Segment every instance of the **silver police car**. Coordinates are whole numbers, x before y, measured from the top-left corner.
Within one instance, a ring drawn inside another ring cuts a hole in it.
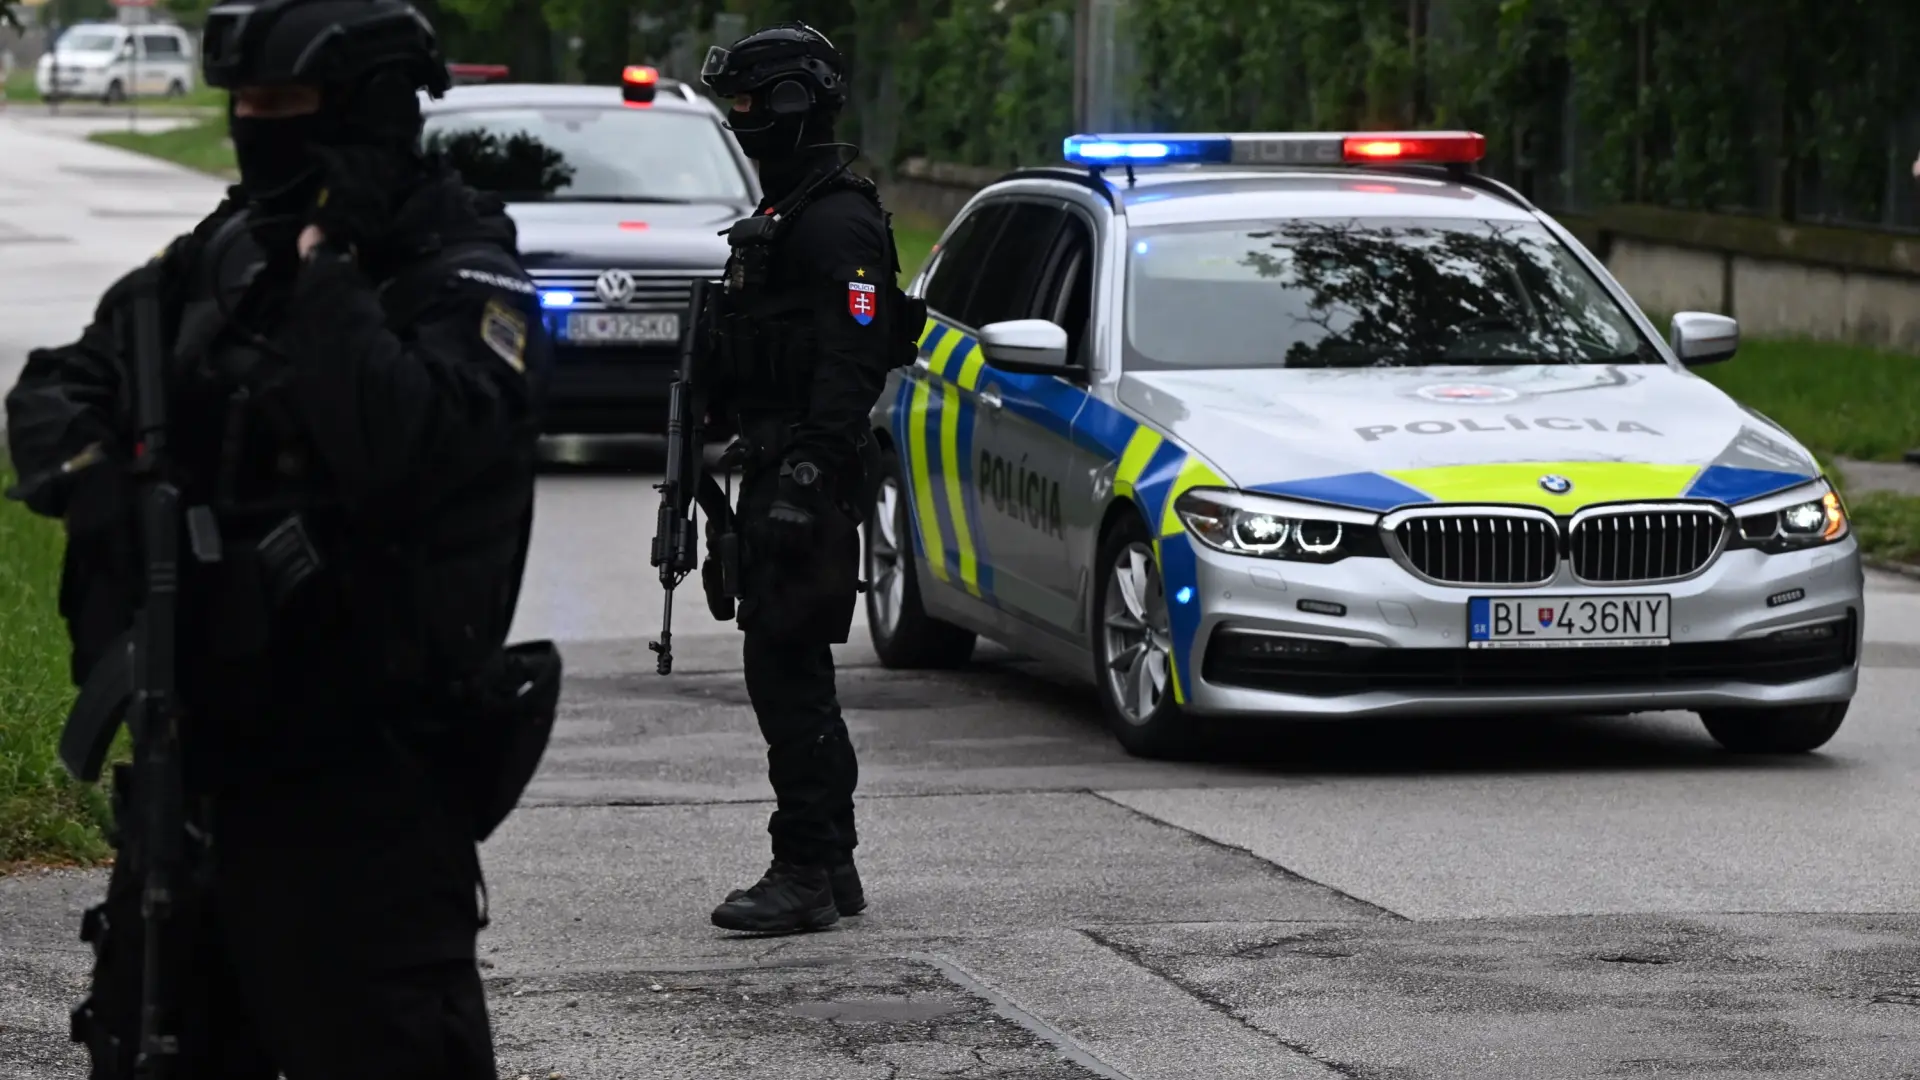
[[[1679,313],[1664,338],[1602,264],[1554,220],[1475,168],[1486,144],[1472,132],[1075,136],[1065,144],[1069,167],[1018,170],[980,192],[959,212],[911,288],[930,308],[917,364],[894,373],[872,419],[890,465],[866,531],[869,633],[883,664],[904,669],[963,665],[979,638],[1092,673],[1118,740],[1137,755],[1177,752],[1202,717],[1290,718],[1693,709],[1722,746],[1741,752],[1809,752],[1832,738],[1857,690],[1864,575],[1844,504],[1813,456],[1786,431],[1689,370],[1735,356],[1738,326],[1717,314]]]

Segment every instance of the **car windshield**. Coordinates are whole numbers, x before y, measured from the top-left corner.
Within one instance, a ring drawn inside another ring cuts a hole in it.
[[[1128,271],[1126,312],[1127,364],[1134,369],[1265,367],[1331,368],[1448,365],[1664,363],[1625,312],[1569,249],[1536,222],[1370,218],[1221,223],[1135,229]]]
[[[446,154],[472,185],[514,201],[679,202],[753,202],[745,176],[727,146],[722,128],[703,115],[618,107],[575,107],[469,110],[428,115],[424,135],[427,145]]]
[[[119,35],[112,32],[92,31],[76,31],[64,35],[59,41],[58,50],[64,52],[91,53],[112,52],[120,41]]]

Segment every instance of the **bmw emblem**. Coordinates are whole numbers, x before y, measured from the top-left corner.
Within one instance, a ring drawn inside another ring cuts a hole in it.
[[[1561,495],[1568,493],[1574,487],[1570,480],[1562,476],[1549,474],[1541,477],[1538,482],[1541,488],[1550,494]]]

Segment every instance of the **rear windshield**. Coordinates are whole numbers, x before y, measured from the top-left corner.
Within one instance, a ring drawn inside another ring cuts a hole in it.
[[[1402,367],[1469,364],[1487,365],[1665,363],[1623,310],[1569,250],[1537,222],[1369,218],[1217,223],[1132,230],[1126,306],[1127,366],[1132,369],[1259,367]]]
[[[711,119],[702,115],[621,107],[573,107],[485,109],[432,114],[425,119],[425,144],[446,154],[470,183],[510,201],[679,202],[753,202],[744,173],[728,147],[726,133]]]

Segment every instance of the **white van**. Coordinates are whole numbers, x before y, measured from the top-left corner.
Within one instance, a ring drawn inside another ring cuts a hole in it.
[[[39,59],[35,84],[44,100],[95,98],[112,104],[132,96],[182,96],[190,92],[196,84],[195,41],[185,29],[171,25],[126,25],[111,23],[81,23],[61,34],[55,49]]]

